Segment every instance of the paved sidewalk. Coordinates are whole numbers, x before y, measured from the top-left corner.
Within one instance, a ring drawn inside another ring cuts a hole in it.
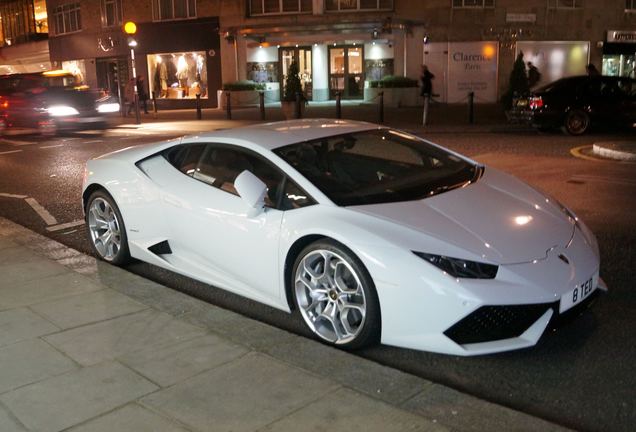
[[[563,429],[544,421],[377,364],[200,301],[77,252],[0,217],[0,413],[0,431],[237,431],[323,431],[327,430],[398,431],[483,431],[487,430],[554,431]]]

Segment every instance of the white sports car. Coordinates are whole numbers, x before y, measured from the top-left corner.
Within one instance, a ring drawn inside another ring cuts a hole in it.
[[[308,328],[323,340],[348,349],[380,341],[385,344],[457,355],[477,355],[534,346],[553,319],[587,304],[601,290],[607,289],[599,276],[599,249],[593,233],[564,206],[513,177],[404,132],[363,122],[316,119],[264,124],[209,133],[114,152],[87,162],[82,201],[92,246],[99,257],[114,264],[122,264],[133,257],[290,312],[298,310]]]

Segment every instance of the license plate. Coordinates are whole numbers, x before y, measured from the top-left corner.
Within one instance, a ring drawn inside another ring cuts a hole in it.
[[[568,292],[561,297],[559,311],[561,313],[571,308],[580,303],[592,294],[596,287],[594,283],[594,277],[591,277],[586,281],[578,285],[572,290]]]

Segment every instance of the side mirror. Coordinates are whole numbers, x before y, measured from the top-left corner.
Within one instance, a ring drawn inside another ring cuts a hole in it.
[[[267,188],[266,184],[248,170],[244,170],[241,174],[238,175],[234,182],[234,186],[239,195],[243,200],[251,209],[256,210],[256,212],[251,214],[252,217],[262,210],[264,206],[264,199],[267,192]]]

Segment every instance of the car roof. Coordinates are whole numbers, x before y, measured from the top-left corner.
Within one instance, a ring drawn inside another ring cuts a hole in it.
[[[211,140],[221,142],[226,139],[246,141],[264,149],[271,150],[291,144],[309,141],[326,137],[381,128],[378,124],[349,120],[319,119],[303,119],[266,123],[199,134],[197,136],[198,140],[203,141]]]

